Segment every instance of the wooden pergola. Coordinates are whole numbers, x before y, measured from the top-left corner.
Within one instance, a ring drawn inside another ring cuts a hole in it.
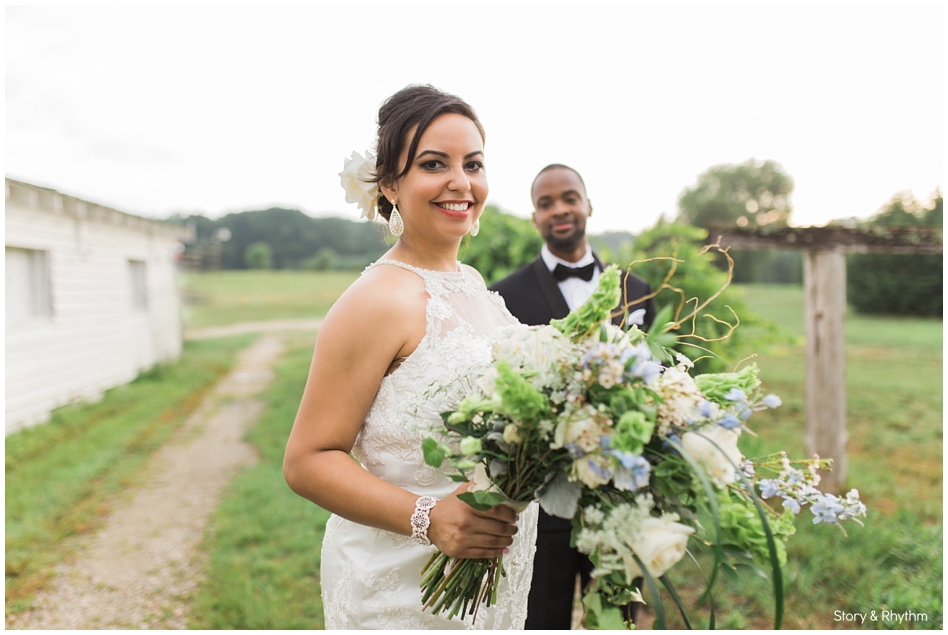
[[[943,236],[941,227],[902,226],[896,227],[879,226],[855,228],[836,226],[819,227],[709,227],[709,241],[717,241],[721,247],[737,250],[791,250],[804,252],[805,329],[806,337],[806,453],[834,459],[833,472],[823,473],[822,489],[838,493],[844,488],[847,472],[847,455],[845,363],[846,253],[943,254]]]

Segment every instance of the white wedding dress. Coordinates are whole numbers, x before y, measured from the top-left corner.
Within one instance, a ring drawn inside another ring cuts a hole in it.
[[[498,295],[487,290],[482,282],[463,270],[453,273],[424,270],[394,260],[381,260],[369,266],[399,266],[422,277],[428,294],[426,332],[417,349],[383,380],[352,451],[365,469],[382,479],[417,494],[444,498],[459,486],[445,475],[448,461],[440,471],[424,464],[421,442],[441,426],[440,412],[449,410],[472,389],[473,383],[491,362],[489,338],[494,329],[516,323]],[[501,579],[497,603],[489,607],[481,606],[473,623],[470,616],[451,620],[423,611],[420,592],[421,570],[437,548],[422,546],[407,536],[357,524],[334,515],[328,520],[322,547],[321,584],[326,629],[523,629],[533,568],[538,508],[535,502],[519,515],[518,532],[504,561],[507,577]]]

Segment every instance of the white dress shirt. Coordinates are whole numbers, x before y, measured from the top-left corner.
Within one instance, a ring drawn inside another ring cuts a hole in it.
[[[558,286],[571,311],[585,303],[597,287],[600,274],[599,268],[595,267],[592,280],[586,281],[578,277],[571,277],[559,282]],[[587,245],[585,255],[576,262],[568,262],[554,255],[545,244],[541,249],[541,257],[548,268],[552,272],[558,263],[568,267],[573,268],[582,267],[594,262],[591,248]]]

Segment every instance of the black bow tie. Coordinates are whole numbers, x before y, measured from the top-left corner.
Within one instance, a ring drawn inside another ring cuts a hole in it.
[[[568,267],[558,263],[552,273],[553,277],[558,281],[562,281],[572,277],[577,277],[587,281],[591,281],[596,267],[596,263],[592,262],[587,265],[582,267]]]

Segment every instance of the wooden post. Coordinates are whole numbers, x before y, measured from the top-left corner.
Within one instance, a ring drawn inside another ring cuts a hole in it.
[[[846,293],[845,256],[841,251],[807,250],[804,257],[806,342],[806,446],[808,455],[818,454],[820,458],[833,458],[833,470],[823,474],[820,489],[838,494],[844,486],[847,470],[847,455],[844,315],[846,307]]]

